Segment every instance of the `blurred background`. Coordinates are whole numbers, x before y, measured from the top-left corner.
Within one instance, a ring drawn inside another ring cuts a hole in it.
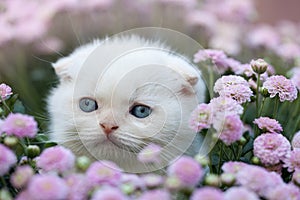
[[[179,31],[186,34],[199,42],[203,47],[208,48],[222,49],[229,55],[245,63],[249,63],[251,59],[261,57],[266,59],[276,68],[279,73],[284,73],[294,66],[299,66],[300,58],[300,13],[298,9],[300,4],[298,0],[216,0],[0,0],[0,83],[4,82],[10,85],[15,93],[19,94],[28,113],[36,116],[39,121],[47,118],[45,99],[50,89],[58,83],[51,65],[56,60],[71,53],[73,49],[94,39],[112,35],[133,28],[152,26],[168,28]]]

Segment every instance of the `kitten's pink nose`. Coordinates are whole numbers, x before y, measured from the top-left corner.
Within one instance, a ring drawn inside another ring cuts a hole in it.
[[[119,128],[116,124],[108,123],[100,123],[100,125],[105,133],[107,135],[108,135],[114,131],[115,130]]]

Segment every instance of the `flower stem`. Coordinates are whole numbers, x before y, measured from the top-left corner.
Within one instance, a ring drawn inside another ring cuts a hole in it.
[[[223,148],[224,144],[222,141],[219,153],[218,169],[218,174],[220,174],[221,169],[221,165],[223,154]]]
[[[261,116],[264,105],[266,98],[264,97],[263,96],[261,106],[260,107],[258,116]]]
[[[260,80],[260,75],[258,72],[257,77],[257,83],[256,98],[256,117],[260,116],[259,115],[259,94]]]
[[[273,118],[276,119],[278,114],[279,100],[279,98],[277,97],[275,97],[275,103],[274,107]]]
[[[2,187],[3,188],[7,187],[6,181],[5,180],[3,176],[1,176],[0,179]]]

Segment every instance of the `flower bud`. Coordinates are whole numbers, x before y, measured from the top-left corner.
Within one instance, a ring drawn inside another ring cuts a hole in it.
[[[130,184],[123,184],[121,187],[121,189],[123,193],[128,195],[132,194],[135,190],[135,189],[134,185]]]
[[[17,138],[13,136],[8,136],[4,138],[4,144],[9,147],[13,147],[18,144],[18,138]]]
[[[39,154],[40,156],[40,150],[39,146],[35,145],[29,145],[27,148],[27,156],[30,158],[34,158],[38,156]]]
[[[270,95],[267,89],[262,87],[260,88],[260,92],[263,96],[264,97],[269,97]]]
[[[208,165],[209,165],[210,162],[208,158],[199,154],[198,154],[193,158],[203,167],[204,167]]]
[[[233,174],[227,173],[223,173],[221,176],[221,180],[222,184],[226,185],[227,186],[232,186],[235,182],[235,176]]]
[[[89,166],[90,166],[91,162],[89,158],[85,156],[81,156],[77,158],[76,163],[76,167],[81,170],[84,171],[86,171]]]
[[[7,189],[1,189],[0,192],[0,199],[3,200],[12,200],[13,199],[11,195]]]
[[[177,190],[181,188],[181,184],[180,180],[176,177],[168,177],[165,182],[166,189],[167,188],[171,190]]]
[[[250,63],[251,66],[254,72],[256,72],[258,74],[264,74],[262,73],[266,72],[267,68],[268,68],[268,64],[265,60],[261,59],[256,59],[258,60],[252,60]]]
[[[218,175],[214,174],[209,174],[211,175],[206,176],[204,180],[204,183],[207,185],[215,187],[219,187],[220,185],[220,177]]]
[[[251,158],[251,162],[256,165],[259,165],[260,163],[260,159],[257,157],[255,156]]]
[[[245,145],[247,142],[247,140],[243,135],[238,142],[240,145]]]

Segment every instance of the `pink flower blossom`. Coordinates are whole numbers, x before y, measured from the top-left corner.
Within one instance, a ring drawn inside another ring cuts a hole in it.
[[[224,121],[218,121],[213,124],[214,127],[217,131],[219,135],[220,140],[224,142],[227,145],[229,145],[237,141],[242,137],[244,128],[243,123],[238,115],[229,115],[225,117]]]
[[[18,166],[15,172],[11,175],[10,180],[10,181],[14,187],[19,188],[21,188],[25,186],[33,175],[34,173],[33,168],[27,165],[23,165],[25,166]]]
[[[47,200],[55,200],[66,199],[68,194],[68,187],[63,179],[62,179],[57,176],[52,175],[48,175],[44,174],[46,175],[35,175],[30,181],[28,185],[27,189],[31,197],[30,199],[35,200],[42,200],[40,199]]]
[[[299,131],[294,134],[291,144],[292,142],[292,146],[295,150],[295,148],[300,148],[300,131]]]
[[[281,45],[275,49],[277,54],[284,59],[288,60],[289,61],[293,61],[291,60],[299,58],[300,52],[300,48],[299,44],[291,43],[290,43],[281,44]]]
[[[106,184],[114,186],[119,184],[121,180],[121,169],[114,163],[110,161],[99,161],[91,164],[86,173],[86,175],[89,181],[92,185]]]
[[[1,131],[6,133],[8,135],[14,135],[20,138],[26,137],[30,137],[31,138],[35,136],[38,130],[37,125],[37,123],[32,116],[27,115],[18,113],[14,114],[15,113],[10,113],[6,119],[5,119],[1,125]]]
[[[47,172],[50,171],[58,171],[56,172],[62,173],[71,169],[74,165],[75,161],[75,157],[73,153],[68,149],[64,147],[60,146],[56,146],[45,149],[42,153],[37,159],[37,167],[38,167]]]
[[[237,173],[236,178],[237,184],[238,184],[249,189],[250,190],[255,192],[259,195],[264,195],[267,190],[270,189],[283,182],[280,177],[278,180],[279,175],[274,175],[275,173],[268,172],[268,171],[261,167],[252,165],[248,165],[244,167]]]
[[[239,115],[243,113],[243,107],[236,101],[231,98],[225,97],[212,98],[209,104],[212,110],[213,114],[213,121],[224,119],[225,116],[230,115]]]
[[[172,177],[176,177],[180,180],[182,187],[192,187],[196,185],[200,180],[204,174],[204,170],[200,167],[199,163],[192,158],[187,156],[182,156],[168,167],[168,175]]]
[[[274,119],[272,119],[268,117],[261,117],[256,119],[252,122],[255,124],[263,131],[261,132],[278,133],[279,133],[283,131],[282,127],[278,121]]]
[[[121,179],[121,183],[123,184],[127,184],[132,186],[136,189],[140,189],[144,190],[146,187],[146,185],[143,179],[139,176],[135,174],[131,174],[123,173]]]
[[[209,104],[201,103],[203,104],[199,104],[196,109],[192,112],[191,117],[189,123],[190,128],[195,131],[198,132],[202,130],[210,127],[212,123],[212,111]]]
[[[251,101],[250,97],[254,95],[247,81],[243,78],[239,76],[233,75],[226,75],[228,76],[223,76],[216,81],[214,87],[214,91],[220,95],[220,96],[224,96],[235,100],[240,104]]]
[[[69,189],[68,200],[78,200],[87,199],[89,191],[92,187],[91,187],[87,178],[82,174],[71,174],[65,178],[66,184],[68,185]]]
[[[201,48],[194,56],[194,62],[196,63],[210,59],[214,65],[216,65],[217,68],[220,73],[223,73],[229,69],[228,60],[227,61],[228,57],[227,56],[222,50],[206,49],[202,50]]]
[[[154,190],[150,190],[143,193],[138,199],[139,200],[151,200],[158,199],[171,200],[171,196],[169,192],[165,190],[161,189],[158,189]]]
[[[193,200],[200,200],[198,199],[205,200],[223,200],[224,198],[222,191],[216,188],[210,187],[202,187],[202,188],[194,190],[194,192],[192,194],[190,199]]]
[[[296,186],[292,184],[280,184],[275,186],[271,189],[269,189],[265,196],[267,199],[272,200],[300,200],[300,191],[299,187]]]
[[[103,187],[105,188],[101,188],[95,191],[91,199],[92,200],[124,200],[128,199],[119,189],[110,187]]]
[[[257,200],[261,199],[252,191],[247,189],[248,188],[240,187],[230,187],[224,194],[225,200]]]
[[[162,176],[155,174],[145,174],[147,175],[143,175],[141,178],[147,187],[151,188],[160,186],[162,185],[164,180]]]
[[[159,156],[161,152],[162,148],[156,144],[150,143],[150,144],[141,150],[138,155],[138,159],[140,162],[147,163],[158,163],[160,161],[160,157]]]
[[[279,97],[281,102],[286,101],[292,101],[296,99],[297,97],[297,90],[295,86],[292,81],[281,75],[273,75],[275,76],[268,77],[264,83],[263,82],[263,87],[267,89],[270,94],[270,97],[273,98],[278,94]]]
[[[295,85],[298,89],[299,91],[300,89],[300,77],[299,79],[300,75],[300,67],[296,67],[290,72],[292,72],[292,76],[291,80]]]
[[[254,140],[254,145],[253,143],[254,149],[254,155],[259,158],[261,162],[265,165],[273,165],[277,164],[284,159],[287,154],[290,150],[291,147],[289,142],[283,135],[279,134],[266,133],[259,136]]]
[[[300,150],[299,148],[295,148],[295,149],[289,152],[284,160],[284,167],[287,167],[289,172],[291,172],[295,170],[300,170]]]
[[[11,87],[10,87],[7,85],[3,83],[1,84],[0,85],[0,102],[3,100],[7,100],[5,99],[9,98],[9,96],[13,94],[12,91]]]
[[[0,176],[2,176],[8,172],[11,167],[15,164],[16,164],[17,160],[16,155],[8,148],[2,144],[0,144]]]
[[[248,39],[247,37],[248,43],[249,45],[254,48],[259,48],[261,47],[273,50],[277,48],[280,42],[280,37],[278,33],[277,33],[275,29],[268,25],[262,25],[254,27],[249,33],[248,31]]]
[[[247,164],[242,162],[232,161],[228,161],[230,162],[227,162],[222,165],[222,169],[224,173],[236,174],[237,173],[244,167],[248,165]]]

